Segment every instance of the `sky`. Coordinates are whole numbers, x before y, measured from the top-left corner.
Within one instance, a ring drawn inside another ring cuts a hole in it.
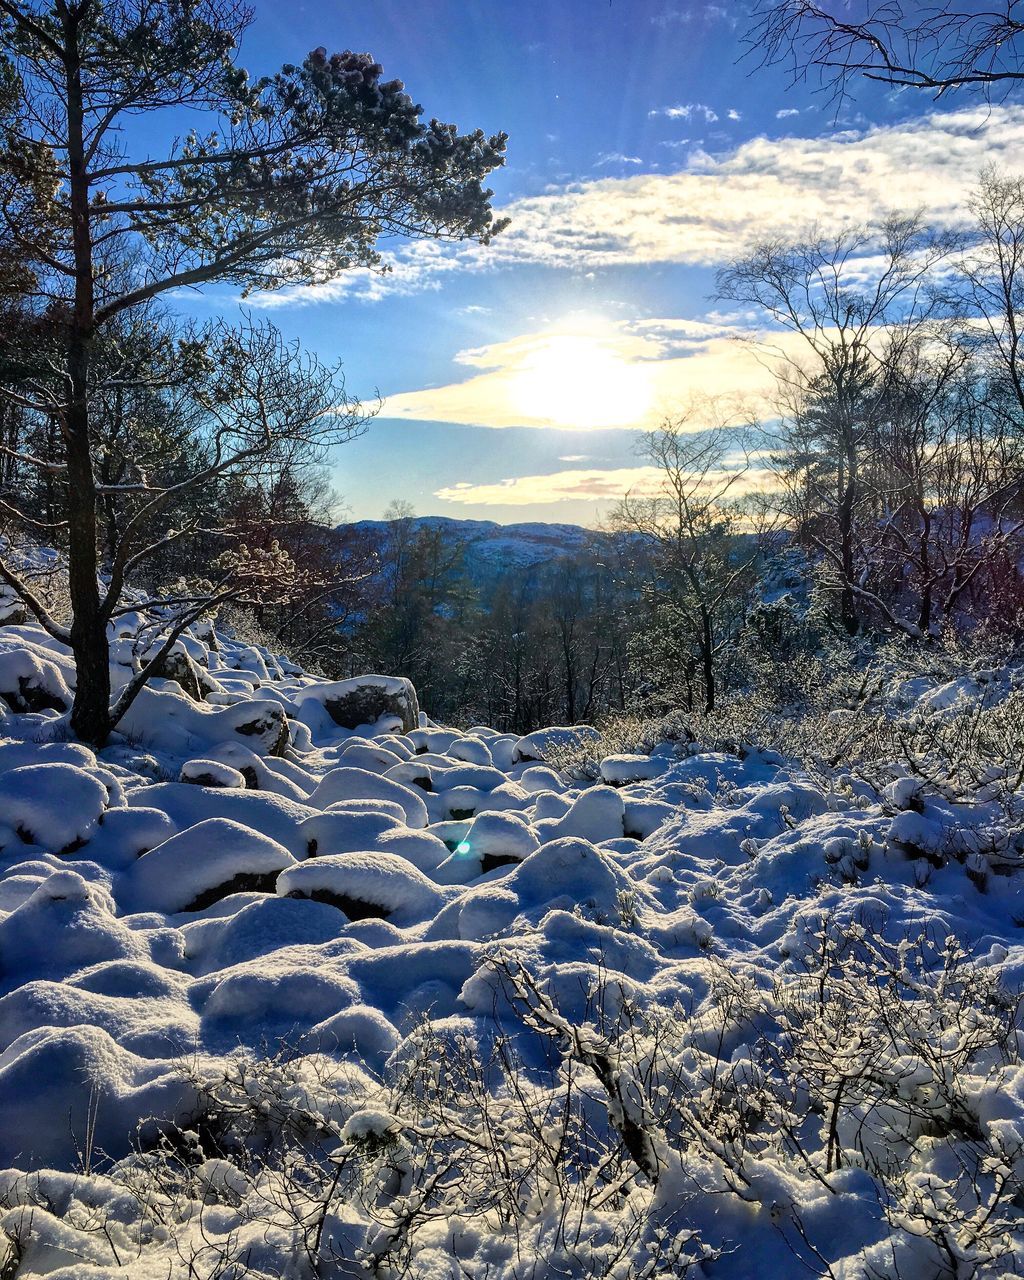
[[[329,361],[342,360],[349,392],[384,404],[364,436],[339,448],[330,463],[340,518],[379,518],[392,499],[404,500],[418,513],[509,522],[542,520],[598,525],[618,497],[651,481],[637,443],[664,416],[688,413],[695,428],[706,425],[696,404],[710,394],[747,413],[767,407],[772,376],[757,352],[758,317],[731,312],[714,298],[714,271],[758,238],[869,219],[885,209],[924,209],[938,227],[964,225],[970,189],[984,164],[1024,168],[1024,107],[962,99],[940,106],[924,95],[864,84],[840,107],[813,83],[792,85],[785,68],[761,68],[748,49],[749,4],[656,0],[254,0],[255,17],[240,59],[255,74],[304,57],[313,48],[369,50],[433,117],[509,136],[507,165],[492,176],[495,211],[512,223],[489,247],[404,241],[383,245],[393,270],[385,276],[353,271],[326,285],[255,297],[246,304]],[[214,289],[187,304],[198,313],[229,313],[238,300]]]

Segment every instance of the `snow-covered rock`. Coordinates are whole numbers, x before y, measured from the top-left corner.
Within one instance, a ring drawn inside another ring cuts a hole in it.
[[[420,923],[433,917],[446,901],[443,893],[403,858],[393,854],[367,852],[322,857],[291,867],[278,878],[277,891],[282,896],[311,898],[335,906],[353,921],[374,916],[386,919],[398,926]]]
[[[410,681],[402,677],[367,675],[327,684],[319,683],[299,690],[293,696],[297,706],[312,702],[322,707],[335,725],[351,730],[366,726],[396,725],[405,733],[418,727],[419,709],[415,690]]]
[[[548,728],[537,730],[518,739],[513,750],[513,762],[526,761],[545,761],[549,752],[556,749],[576,748],[600,742],[600,733],[590,726],[578,725],[575,726],[553,726]]]
[[[121,887],[122,900],[137,912],[156,911],[169,913],[200,910],[233,893],[274,892],[278,874],[296,862],[287,849],[268,837],[229,819],[211,818],[197,823],[143,855],[124,875]]]
[[[179,781],[196,785],[219,788],[238,789],[246,789],[246,779],[242,773],[231,766],[212,759],[200,757],[186,762],[179,773]]]
[[[57,853],[87,840],[93,834],[110,799],[107,787],[92,773],[75,765],[60,763],[46,763],[35,765],[25,765],[0,775],[0,824],[19,835],[27,843],[39,845],[51,852]]]
[[[600,770],[602,780],[609,785],[620,787],[636,782],[652,780],[665,772],[668,762],[655,757],[632,754],[609,755],[601,761]]]

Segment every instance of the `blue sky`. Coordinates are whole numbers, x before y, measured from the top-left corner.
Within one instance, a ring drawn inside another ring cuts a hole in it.
[[[418,512],[499,520],[566,520],[593,525],[618,494],[648,478],[634,450],[638,432],[704,393],[728,397],[730,408],[749,413],[767,404],[767,376],[744,342],[758,318],[724,313],[711,298],[714,268],[755,237],[866,218],[886,207],[926,207],[938,225],[962,225],[969,188],[984,162],[1024,166],[1024,111],[1010,103],[988,109],[964,100],[941,109],[923,96],[866,85],[840,111],[810,85],[791,87],[784,71],[741,59],[748,6],[647,0],[441,0],[325,0],[321,4],[255,0],[255,19],[241,54],[253,73],[302,58],[312,48],[369,50],[423,104],[426,114],[510,135],[507,166],[493,178],[497,211],[510,214],[513,226],[490,246],[390,245],[395,271],[383,279],[359,273],[324,287],[254,300],[290,336],[345,366],[350,391],[366,398],[379,391],[385,406],[365,437],[341,448],[331,466],[335,487],[352,518],[378,517],[392,498],[407,499]],[[198,314],[231,310],[233,299],[214,291],[193,302]]]

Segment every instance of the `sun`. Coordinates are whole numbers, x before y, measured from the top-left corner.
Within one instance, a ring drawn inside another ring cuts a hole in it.
[[[552,426],[573,429],[632,427],[644,419],[651,400],[651,378],[647,367],[610,327],[596,323],[555,330],[538,336],[522,354],[510,379],[509,398],[513,409],[531,420],[547,420]]]

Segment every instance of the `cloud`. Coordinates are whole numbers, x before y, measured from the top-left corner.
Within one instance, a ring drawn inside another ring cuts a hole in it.
[[[478,484],[459,482],[435,491],[433,496],[444,501],[469,505],[528,505],[566,501],[619,499],[629,490],[639,486],[650,489],[657,485],[659,474],[655,467],[605,469],[569,469],[545,475],[531,475]]]
[[[458,482],[435,491],[434,498],[462,505],[504,506],[524,506],[572,501],[618,501],[628,492],[636,496],[653,496],[662,491],[664,480],[662,471],[652,465],[609,469],[569,469],[547,474],[526,475],[487,483]],[[734,499],[755,490],[762,490],[770,485],[770,472],[752,467],[729,491]],[[729,473],[723,470],[708,474],[708,487],[718,487]]]
[[[968,223],[967,199],[981,169],[990,162],[1012,170],[1024,166],[1024,106],[1009,106],[936,113],[911,123],[813,138],[755,138],[717,159],[700,150],[691,154],[686,168],[671,174],[643,174],[578,184],[559,193],[518,201],[505,210],[513,220],[509,231],[495,240],[490,252],[494,264],[522,260],[568,268],[674,263],[707,266],[730,259],[754,238],[776,235],[793,236],[815,224],[828,228],[870,220],[888,208],[925,209],[934,226],[959,227]]]
[[[456,363],[472,371],[468,377],[439,386],[390,395],[382,411],[385,418],[454,423],[497,429],[519,427],[585,430],[618,428],[649,429],[687,404],[698,404],[690,423],[695,431],[717,424],[722,412],[754,417],[772,410],[777,381],[763,359],[741,338],[754,336],[754,331],[741,325],[674,318],[651,318],[636,322],[589,321],[584,318],[457,353]],[[772,339],[778,353],[798,356],[801,341],[790,334],[773,334]],[[704,404],[705,398],[728,388],[728,403]]]
[[[727,119],[731,121],[738,121],[742,119],[742,113],[734,108],[730,108],[727,112]]]
[[[389,276],[353,271],[326,285],[259,296],[250,301],[273,306],[356,295],[372,299],[440,285],[448,272],[502,269],[522,264],[580,271],[635,265],[670,264],[712,266],[735,257],[754,237],[793,236],[815,224],[826,229],[867,221],[889,208],[925,209],[932,224],[946,229],[968,225],[967,199],[981,169],[989,163],[1011,170],[1024,168],[1024,105],[1001,105],[934,113],[897,125],[845,131],[820,137],[753,138],[730,152],[713,156],[698,148],[690,152],[685,167],[673,173],[640,173],[570,184],[538,196],[516,200],[498,210],[512,225],[489,246],[451,246],[427,240],[408,243],[391,250]]]
[[[783,108],[775,112],[775,118],[779,120],[797,116],[800,114],[800,109],[796,108]]]
[[[717,112],[705,104],[699,103],[685,104],[653,109],[647,113],[650,118],[662,116],[669,119],[702,120],[708,123],[717,122],[719,118]]]
[[[585,454],[574,454],[572,455],[563,455],[559,456],[558,461],[568,463],[573,463],[586,461],[589,455]]]
[[[596,162],[597,166],[606,166],[616,164],[640,165],[642,161],[641,157],[628,155],[618,152],[600,154]]]
[[[715,3],[696,4],[691,2],[685,9],[675,7],[664,10],[652,16],[651,21],[653,25],[663,28],[667,28],[676,25],[699,23],[710,25],[719,21],[728,22],[730,26],[735,26],[737,22],[736,13],[731,13],[726,6]]]

